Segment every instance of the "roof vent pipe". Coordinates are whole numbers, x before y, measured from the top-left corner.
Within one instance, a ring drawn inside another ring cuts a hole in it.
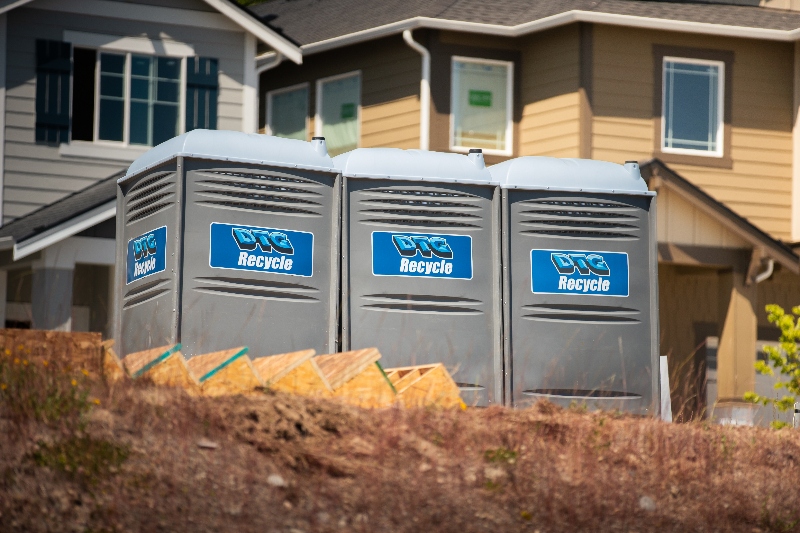
[[[327,147],[325,137],[313,137],[311,142],[314,149],[319,155],[326,156],[328,155]]]
[[[469,149],[468,157],[478,169],[485,169],[485,163],[482,151],[482,149]]]
[[[637,180],[641,179],[640,169],[637,161],[625,161],[624,168],[630,173],[633,178]]]
[[[769,278],[773,274],[774,268],[774,259],[767,259],[767,264],[765,270],[756,276],[754,279],[755,284],[759,284]]]
[[[431,60],[429,51],[419,43],[413,40],[412,34],[411,30],[404,30],[402,35],[406,44],[422,56],[422,72],[420,84],[420,149],[425,150],[429,150],[430,110],[430,68]]]

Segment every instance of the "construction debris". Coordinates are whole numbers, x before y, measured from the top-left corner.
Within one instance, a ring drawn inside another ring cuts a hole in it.
[[[332,395],[333,390],[321,371],[316,361],[313,357],[316,352],[312,349],[253,359],[253,365],[266,386],[272,390],[317,397],[328,397]]]
[[[354,351],[318,356],[317,363],[324,376],[333,388],[333,396],[343,399],[349,403],[363,407],[381,408],[393,405],[396,400],[396,391],[378,362],[381,356],[376,347]]]
[[[404,407],[419,407],[431,405],[436,405],[446,408],[460,407],[464,409],[465,405],[461,398],[458,387],[450,375],[441,363],[430,365],[425,365],[388,369],[386,371],[387,376],[396,389],[398,398]]]

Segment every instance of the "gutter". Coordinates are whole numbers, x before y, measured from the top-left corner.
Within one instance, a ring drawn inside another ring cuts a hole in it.
[[[13,244],[13,260],[16,261],[32,254],[74,235],[99,223],[112,218],[116,215],[116,198],[58,225],[30,238]]]
[[[430,114],[430,79],[431,75],[430,71],[431,59],[430,52],[418,42],[414,41],[411,30],[405,30],[402,35],[406,44],[422,56],[422,72],[420,84],[420,150],[429,150]]]
[[[259,75],[266,71],[267,71],[276,67],[282,63],[286,57],[279,52],[267,52],[256,57],[256,74]]]
[[[457,31],[507,37],[517,37],[577,22],[593,23],[656,30],[696,33],[721,36],[790,42],[800,39],[800,28],[792,30],[778,30],[666,19],[577,10],[573,10],[514,26],[447,20],[428,17],[416,17],[301,46],[302,55],[318,53],[340,47],[420,28]]]

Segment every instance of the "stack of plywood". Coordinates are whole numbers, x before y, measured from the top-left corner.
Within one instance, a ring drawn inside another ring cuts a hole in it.
[[[316,356],[314,349],[249,359],[247,346],[195,356],[186,361],[180,351],[181,345],[160,347],[130,354],[120,362],[109,343],[105,348],[104,364],[111,379],[118,379],[126,374],[134,379],[144,377],[160,385],[185,388],[190,394],[212,396],[255,393],[266,388],[278,391],[314,397],[337,398],[351,404],[363,407],[381,408],[399,404],[407,407],[436,406],[447,408],[463,406],[458,388],[442,364],[423,365],[383,370],[379,362],[381,355],[377,348],[373,348]]]

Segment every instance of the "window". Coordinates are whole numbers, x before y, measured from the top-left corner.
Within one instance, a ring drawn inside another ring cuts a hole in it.
[[[723,135],[725,62],[697,59],[689,59],[666,56],[663,59],[661,137],[661,150],[665,152],[705,156],[719,157],[723,156]]]
[[[308,138],[307,131],[309,84],[303,84],[267,92],[267,134],[282,137],[306,141]]]
[[[316,109],[315,126],[316,136],[325,136],[328,149],[331,156],[337,155],[357,148],[359,140],[360,90],[360,73],[356,72],[323,79],[317,81]]]
[[[117,51],[103,47],[73,47],[67,42],[38,40],[37,44],[36,141],[40,143],[61,144],[77,141],[112,143],[125,147],[129,145],[154,146],[184,132],[198,128],[217,129],[218,60],[213,58],[176,56],[166,57],[134,52]]]
[[[99,54],[98,94],[96,140],[124,142],[137,145],[154,146],[179,134],[180,97],[181,91],[181,62],[179,58],[107,53],[103,52]]]
[[[480,148],[491,154],[512,155],[512,143],[513,63],[505,61],[483,60],[459,57],[453,57],[452,64],[451,123],[451,138],[450,145],[452,150],[466,150],[470,148]]]

